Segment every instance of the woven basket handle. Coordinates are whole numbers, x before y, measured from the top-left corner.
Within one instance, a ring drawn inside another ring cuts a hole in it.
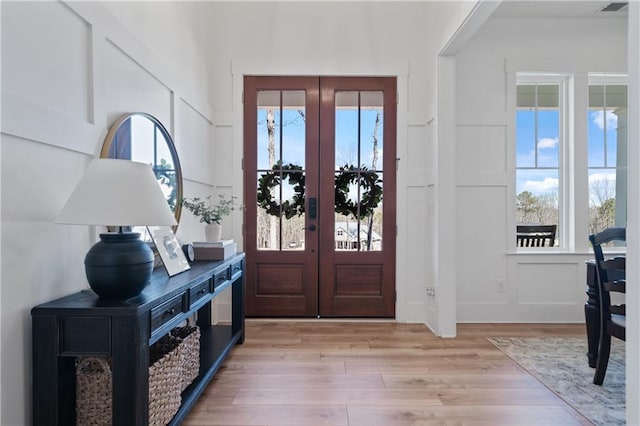
[[[94,365],[96,364],[103,369],[106,373],[111,374],[111,371],[108,363],[104,358],[96,357],[85,357],[81,359],[78,365],[78,372],[84,372],[91,367],[92,363]]]

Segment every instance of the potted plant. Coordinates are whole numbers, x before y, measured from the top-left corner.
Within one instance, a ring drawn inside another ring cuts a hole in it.
[[[205,223],[205,235],[207,241],[219,241],[221,234],[221,222],[224,217],[229,215],[236,208],[235,201],[237,197],[233,196],[227,197],[220,193],[218,202],[214,203],[211,196],[207,196],[204,200],[198,197],[188,198],[183,198],[180,203],[190,212],[199,219],[200,223]]]

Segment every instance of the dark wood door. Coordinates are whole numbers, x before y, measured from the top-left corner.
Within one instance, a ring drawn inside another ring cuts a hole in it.
[[[244,83],[244,197],[245,212],[244,245],[247,254],[246,281],[247,289],[246,308],[248,316],[394,317],[395,313],[395,222],[396,78],[280,77],[264,77],[246,76]]]
[[[320,181],[320,200],[327,200],[321,204],[319,309],[321,316],[352,317],[391,317],[395,316],[396,164],[396,78],[325,77],[320,79]]]

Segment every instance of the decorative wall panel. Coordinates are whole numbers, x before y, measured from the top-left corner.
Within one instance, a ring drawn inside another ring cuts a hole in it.
[[[211,163],[213,156],[213,126],[211,122],[188,103],[181,98],[177,103],[177,107],[179,111],[180,122],[176,129],[176,134],[175,141],[179,155],[182,160],[183,176],[187,179],[210,184],[212,180]]]
[[[172,91],[160,81],[148,70],[132,58],[123,50],[108,40],[105,48],[104,73],[105,82],[104,87],[105,110],[108,118],[109,124],[113,122],[122,114],[128,112],[146,112],[158,118],[172,135],[174,134],[173,118],[171,113],[172,109]]]
[[[91,26],[62,2],[2,2],[2,90],[18,96],[26,100],[76,118],[84,122],[91,121],[90,113],[92,60],[91,55]],[[5,40],[20,40],[20,43],[9,43]]]

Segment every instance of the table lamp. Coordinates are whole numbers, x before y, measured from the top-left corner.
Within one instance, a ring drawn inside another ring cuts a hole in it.
[[[100,233],[100,239],[87,253],[84,261],[86,274],[89,285],[98,296],[105,299],[125,300],[139,294],[149,282],[153,270],[154,256],[148,244],[141,240],[138,232],[123,232],[123,227],[132,226],[150,226],[175,225],[176,221],[150,165],[127,160],[109,159],[94,159],[55,220],[56,223],[67,224],[118,226],[118,232]]]

